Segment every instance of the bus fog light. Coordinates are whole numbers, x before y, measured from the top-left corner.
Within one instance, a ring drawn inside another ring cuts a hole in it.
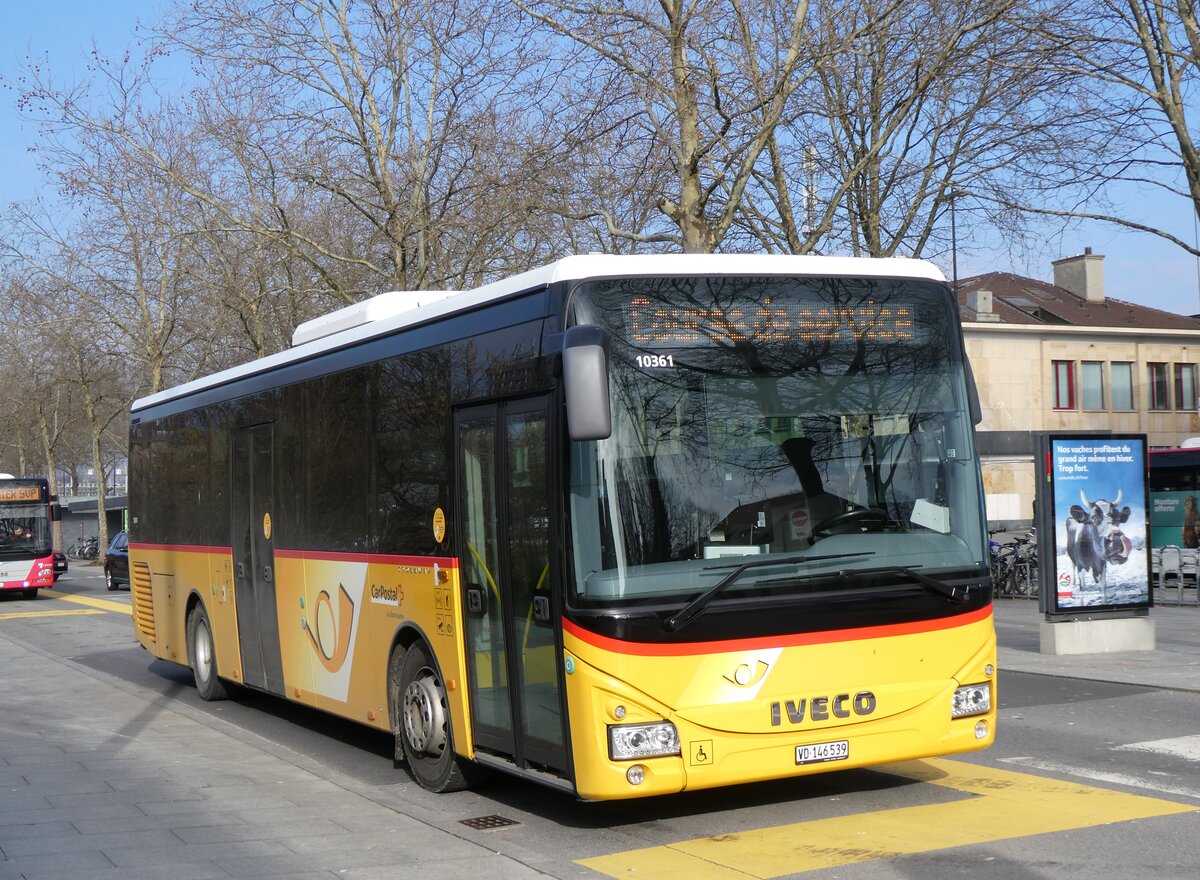
[[[957,718],[986,713],[991,710],[991,700],[990,685],[985,683],[961,686],[955,690],[952,702],[952,718]]]
[[[979,721],[975,727],[975,734],[976,738],[981,740],[986,738],[988,734],[989,728],[986,721]]]
[[[608,726],[610,756],[611,760],[634,760],[648,757],[680,755],[680,745],[678,733],[674,725],[669,721],[642,724],[612,725]]]
[[[641,784],[645,779],[645,768],[641,765],[634,765],[629,767],[626,773],[627,781],[632,785],[636,786]]]

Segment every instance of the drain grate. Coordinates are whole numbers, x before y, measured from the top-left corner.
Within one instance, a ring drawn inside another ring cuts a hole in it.
[[[500,828],[519,825],[520,823],[514,820],[498,815],[490,815],[475,818],[460,820],[460,824],[463,824],[475,830],[492,830]]]

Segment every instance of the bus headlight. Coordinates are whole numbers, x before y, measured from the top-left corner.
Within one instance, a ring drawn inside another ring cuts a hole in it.
[[[991,710],[991,702],[990,683],[981,683],[962,686],[956,689],[953,695],[952,706],[952,718],[960,718],[985,713]]]
[[[676,727],[671,722],[660,722],[620,725],[612,725],[608,726],[610,758],[616,761],[675,755],[680,755],[680,742]]]

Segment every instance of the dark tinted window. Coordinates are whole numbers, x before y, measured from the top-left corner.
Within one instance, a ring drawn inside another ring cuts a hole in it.
[[[437,507],[448,509],[450,422],[447,380],[450,367],[445,349],[407,355],[384,362],[378,368],[372,394],[373,439],[372,551],[405,555],[436,555],[448,553],[449,537],[439,546],[433,538],[432,518]]]
[[[307,473],[307,506],[305,520],[305,544],[310,547],[364,552],[367,548],[367,511],[368,470],[366,408],[367,372],[364,367],[316,380],[306,385],[304,436]]]
[[[303,385],[293,385],[282,389],[280,399],[280,417],[273,429],[276,503],[274,515],[275,545],[282,548],[296,548],[315,546],[305,542],[304,516],[307,509],[307,482],[304,471],[305,421],[303,417],[305,393]]]
[[[129,475],[129,506],[131,527],[140,540],[151,540],[146,525],[146,513],[148,502],[148,488],[151,483],[150,477],[151,459],[148,437],[151,429],[149,425],[138,425],[131,432]]]

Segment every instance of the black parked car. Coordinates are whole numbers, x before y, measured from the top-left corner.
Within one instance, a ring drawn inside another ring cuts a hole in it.
[[[59,551],[54,551],[53,555],[54,563],[54,580],[57,581],[60,576],[68,571],[68,563],[66,555]]]
[[[105,554],[104,571],[106,586],[109,591],[116,591],[121,584],[129,586],[130,582],[128,551],[128,535],[127,531],[122,530],[113,537]]]

